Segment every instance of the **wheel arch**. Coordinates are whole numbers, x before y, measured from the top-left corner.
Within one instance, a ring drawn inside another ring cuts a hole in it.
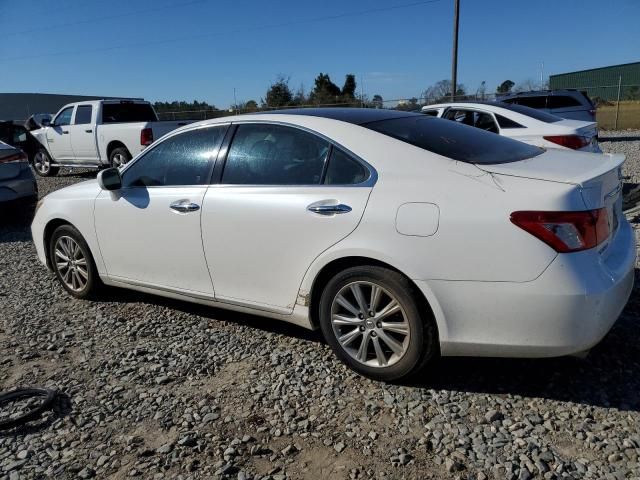
[[[404,276],[412,285],[415,289],[416,293],[416,298],[421,309],[424,309],[434,322],[439,341],[445,327],[442,316],[442,312],[435,298],[430,291],[427,296],[424,291],[409,276],[399,269],[388,263],[371,257],[363,256],[346,256],[333,259],[327,263],[318,271],[313,280],[308,296],[309,320],[314,329],[319,328],[319,315],[320,299],[323,290],[327,283],[339,272],[348,268],[360,266],[376,266],[392,270]]]
[[[117,148],[125,148],[131,157],[131,153],[123,142],[119,140],[113,140],[108,143],[106,151],[107,153],[107,160],[111,161],[110,160],[111,155],[113,151]]]
[[[59,227],[65,225],[69,225],[79,231],[76,226],[69,221],[65,219],[61,218],[55,218],[48,221],[43,231],[43,239],[45,258],[47,263],[47,267],[52,270],[53,269],[52,260],[50,256],[50,251],[49,244],[52,236],[55,230]]]

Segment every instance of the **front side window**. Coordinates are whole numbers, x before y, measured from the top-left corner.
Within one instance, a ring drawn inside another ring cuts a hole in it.
[[[72,116],[73,110],[74,107],[69,107],[60,112],[60,113],[56,118],[53,123],[54,126],[61,126],[70,125]]]
[[[76,111],[74,125],[91,124],[92,109],[92,105],[81,105],[77,107]]]
[[[320,183],[325,162],[330,146],[328,142],[304,130],[279,125],[259,124],[240,124],[237,129],[229,150],[222,177],[222,184],[259,185],[314,185]]]
[[[210,167],[214,159],[227,127],[223,126],[188,131],[171,137],[156,146],[124,171],[122,182],[123,187],[179,186],[184,185],[202,185],[208,183]]]
[[[426,115],[431,116],[437,117],[438,115],[438,111],[437,109],[433,109],[431,110],[422,110],[422,113]]]

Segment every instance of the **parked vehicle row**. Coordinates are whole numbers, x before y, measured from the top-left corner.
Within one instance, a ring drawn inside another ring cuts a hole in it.
[[[40,145],[33,158],[33,163],[36,173],[42,176],[56,175],[61,166],[71,167],[94,168],[123,165],[157,139],[188,122],[166,121],[159,121],[153,108],[149,102],[139,100],[98,100],[68,104],[61,109],[51,121],[43,120],[44,127],[31,132]]]
[[[521,106],[497,102],[454,102],[452,103],[428,105],[422,108],[422,113],[450,120],[515,139],[527,143],[547,148],[557,148],[577,150],[599,153],[597,123],[566,119],[544,112]]]
[[[148,147],[124,167],[102,170],[95,179],[53,192],[41,200],[31,228],[38,256],[55,274],[69,294],[83,299],[97,294],[102,283],[259,315],[321,330],[337,356],[359,373],[381,380],[396,380],[418,372],[435,354],[544,357],[587,351],[607,333],[624,307],[633,286],[636,249],[633,231],[621,211],[620,187],[622,156],[537,147],[461,123],[420,114],[386,110],[337,108],[292,110],[215,119],[179,128]],[[122,245],[122,231],[127,232],[127,246]]]

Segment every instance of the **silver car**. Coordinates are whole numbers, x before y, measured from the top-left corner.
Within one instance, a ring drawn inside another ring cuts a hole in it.
[[[19,218],[26,218],[31,216],[38,197],[37,183],[29,164],[27,155],[21,149],[0,142],[0,217],[4,218],[10,215]]]

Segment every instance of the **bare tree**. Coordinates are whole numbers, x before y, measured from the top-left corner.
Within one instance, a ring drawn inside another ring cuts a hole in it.
[[[514,89],[515,92],[520,92],[536,90],[540,87],[538,83],[534,80],[530,78],[529,78],[525,80],[516,85]]]

